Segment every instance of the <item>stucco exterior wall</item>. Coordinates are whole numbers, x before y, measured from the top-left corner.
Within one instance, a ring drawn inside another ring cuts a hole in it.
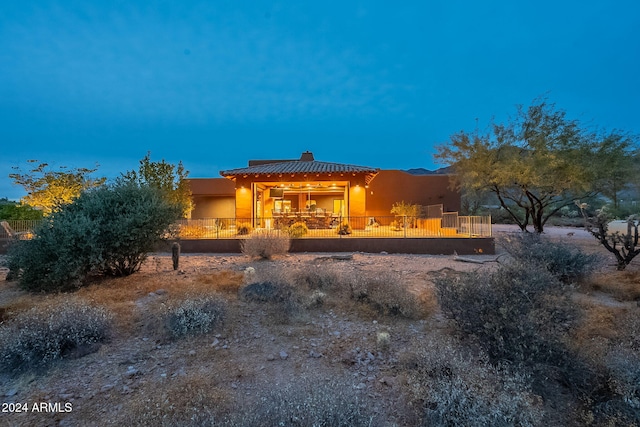
[[[195,207],[191,214],[191,219],[218,218],[231,218],[235,217],[235,196],[193,196]]]
[[[240,187],[236,189],[236,204],[235,217],[239,219],[250,219],[252,216],[252,196],[251,189],[246,187]]]
[[[445,212],[460,211],[460,194],[449,189],[449,175],[414,175],[398,170],[381,170],[366,188],[363,175],[355,174],[351,176],[335,176],[319,174],[313,178],[318,181],[348,180],[348,208],[347,215],[358,217],[389,217],[391,208],[394,203],[402,201],[423,206],[442,204]],[[191,216],[195,219],[217,217],[251,218],[253,209],[252,181],[269,182],[304,182],[309,179],[306,175],[296,176],[291,175],[286,177],[274,177],[270,178],[249,176],[237,177],[236,182],[223,178],[191,179],[190,183],[196,207]],[[340,197],[336,195],[313,196],[318,206],[329,212],[333,210],[333,200]],[[293,209],[302,209],[306,198],[303,194],[286,196],[291,199]],[[270,216],[273,205],[271,198],[264,197],[264,216]]]
[[[406,203],[423,205],[424,206],[442,204],[445,212],[460,211],[460,193],[449,189],[449,175],[414,175],[398,170],[381,170],[369,185],[367,190],[366,211],[366,216],[382,217],[391,215],[390,211],[393,204],[402,201]]]
[[[221,196],[234,197],[235,193],[235,183],[229,179],[223,178],[192,178],[188,180],[193,196]]]

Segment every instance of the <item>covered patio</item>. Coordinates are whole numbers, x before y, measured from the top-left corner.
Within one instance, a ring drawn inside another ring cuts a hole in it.
[[[302,220],[311,229],[325,229],[337,223],[341,217],[366,215],[366,189],[377,174],[379,169],[369,167],[316,161],[311,152],[304,152],[299,160],[285,161],[250,161],[248,167],[221,171],[222,176],[235,182],[235,218],[246,218],[254,228],[267,228],[287,226]]]

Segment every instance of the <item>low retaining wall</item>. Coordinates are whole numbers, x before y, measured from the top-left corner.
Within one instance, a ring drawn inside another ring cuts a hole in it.
[[[293,239],[290,252],[354,252],[377,253],[383,252],[392,253],[450,255],[455,252],[460,255],[485,254],[495,254],[495,244],[493,238],[354,238],[350,237],[339,239],[317,239],[311,238]],[[240,239],[195,239],[193,240],[180,240],[181,252],[186,253],[240,253]]]
[[[293,239],[290,252],[354,252],[377,253],[383,252],[394,253],[446,255],[451,255],[455,252],[460,255],[485,254],[495,254],[495,247],[494,238],[355,238],[349,237],[340,239],[313,238]],[[240,239],[196,239],[192,240],[181,240],[181,253],[240,253]],[[10,240],[0,239],[0,254],[5,254]],[[163,245],[157,250],[171,252],[170,245]]]

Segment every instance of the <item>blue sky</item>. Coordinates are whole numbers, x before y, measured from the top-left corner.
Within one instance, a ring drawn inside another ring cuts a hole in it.
[[[528,105],[541,94],[584,124],[640,134],[640,3],[633,1],[413,1],[397,2],[367,1],[280,2],[264,1],[119,1],[28,1],[4,3],[0,15],[0,197],[19,198],[23,192],[7,178],[13,166],[26,166],[26,159],[38,159],[57,166],[91,167],[99,163],[99,175],[111,177],[134,168],[149,150],[153,160],[182,161],[193,177],[219,177],[219,170],[245,166],[249,158],[297,158],[303,150],[313,151],[317,160],[349,163],[391,169],[434,168],[434,145],[445,143],[452,133],[486,126],[492,117],[504,121],[519,104]]]

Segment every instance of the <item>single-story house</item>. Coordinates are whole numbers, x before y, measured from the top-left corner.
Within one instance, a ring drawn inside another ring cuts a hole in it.
[[[449,176],[445,174],[415,175],[399,170],[382,170],[372,167],[317,161],[311,152],[304,152],[298,160],[250,160],[246,167],[221,171],[222,178],[192,178],[190,182],[195,208],[191,214],[191,219],[218,218],[236,218],[251,222],[254,227],[267,227],[280,216],[295,213],[310,213],[320,218],[350,217],[375,218],[392,218],[391,210],[393,203],[402,202],[426,206],[442,204],[444,212],[458,211],[460,207],[460,193],[449,188]]]

